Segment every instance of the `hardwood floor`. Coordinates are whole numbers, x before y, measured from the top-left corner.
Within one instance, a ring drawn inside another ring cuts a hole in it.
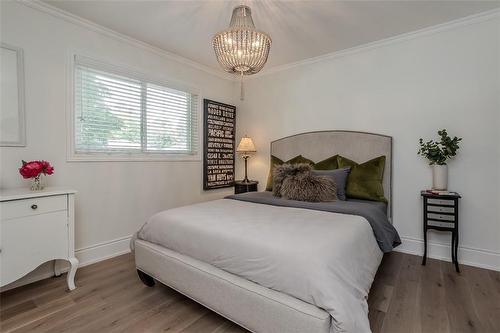
[[[2,293],[0,297],[0,332],[181,332],[186,333],[203,332],[212,333],[247,332],[242,328],[167,287],[157,283],[154,288],[145,287],[137,277],[132,255],[125,255],[79,269],[76,278],[77,289],[72,292],[66,291],[65,276],[48,279]],[[500,273],[461,265],[462,273],[457,274],[450,263],[429,259],[425,267],[420,265],[420,257],[398,253],[392,253],[385,256],[375,280],[368,299],[370,311],[369,317],[373,332],[426,332],[500,332]]]

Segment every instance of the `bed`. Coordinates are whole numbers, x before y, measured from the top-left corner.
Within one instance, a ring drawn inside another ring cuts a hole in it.
[[[392,225],[392,141],[391,137],[369,133],[345,131],[323,131],[303,133],[271,142],[271,154],[285,161],[301,154],[315,162],[338,153],[355,161],[363,162],[382,155],[386,156],[383,185],[388,202],[384,204],[362,200],[349,200],[344,202],[318,203],[299,202],[276,198],[269,192],[246,193],[208,202],[172,209],[154,215],[138,232],[132,242],[139,276],[145,284],[152,286],[156,280],[176,290],[253,332],[369,332],[367,297],[370,287],[383,255],[399,244],[399,237]]]

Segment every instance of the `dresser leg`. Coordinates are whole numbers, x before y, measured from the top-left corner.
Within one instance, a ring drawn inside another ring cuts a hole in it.
[[[454,265],[455,261],[455,232],[452,232],[451,247],[451,254],[452,262]]]
[[[424,228],[424,252],[423,256],[422,265],[426,265],[427,249],[427,232]]]
[[[79,260],[73,257],[74,258],[69,258],[68,261],[69,261],[71,266],[69,272],[68,270],[67,279],[68,290],[73,290],[76,288],[75,285],[74,280],[77,268],[78,268]]]
[[[458,241],[459,237],[458,236],[458,232],[456,232],[455,239],[454,249],[455,255],[455,259],[454,263],[455,263],[456,272],[460,273],[460,271],[458,263]]]

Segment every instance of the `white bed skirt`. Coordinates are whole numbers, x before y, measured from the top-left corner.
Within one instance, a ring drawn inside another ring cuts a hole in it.
[[[290,296],[259,285],[187,256],[182,255],[161,246],[142,240],[135,240],[135,254],[136,268],[166,285],[189,297],[199,303],[253,332],[272,333],[331,333],[331,317],[327,312],[313,305],[309,304]]]

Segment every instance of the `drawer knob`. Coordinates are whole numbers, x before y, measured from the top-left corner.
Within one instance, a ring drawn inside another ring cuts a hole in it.
[[[30,206],[32,207],[31,208],[34,210],[35,210],[39,207],[35,204],[34,204]]]

